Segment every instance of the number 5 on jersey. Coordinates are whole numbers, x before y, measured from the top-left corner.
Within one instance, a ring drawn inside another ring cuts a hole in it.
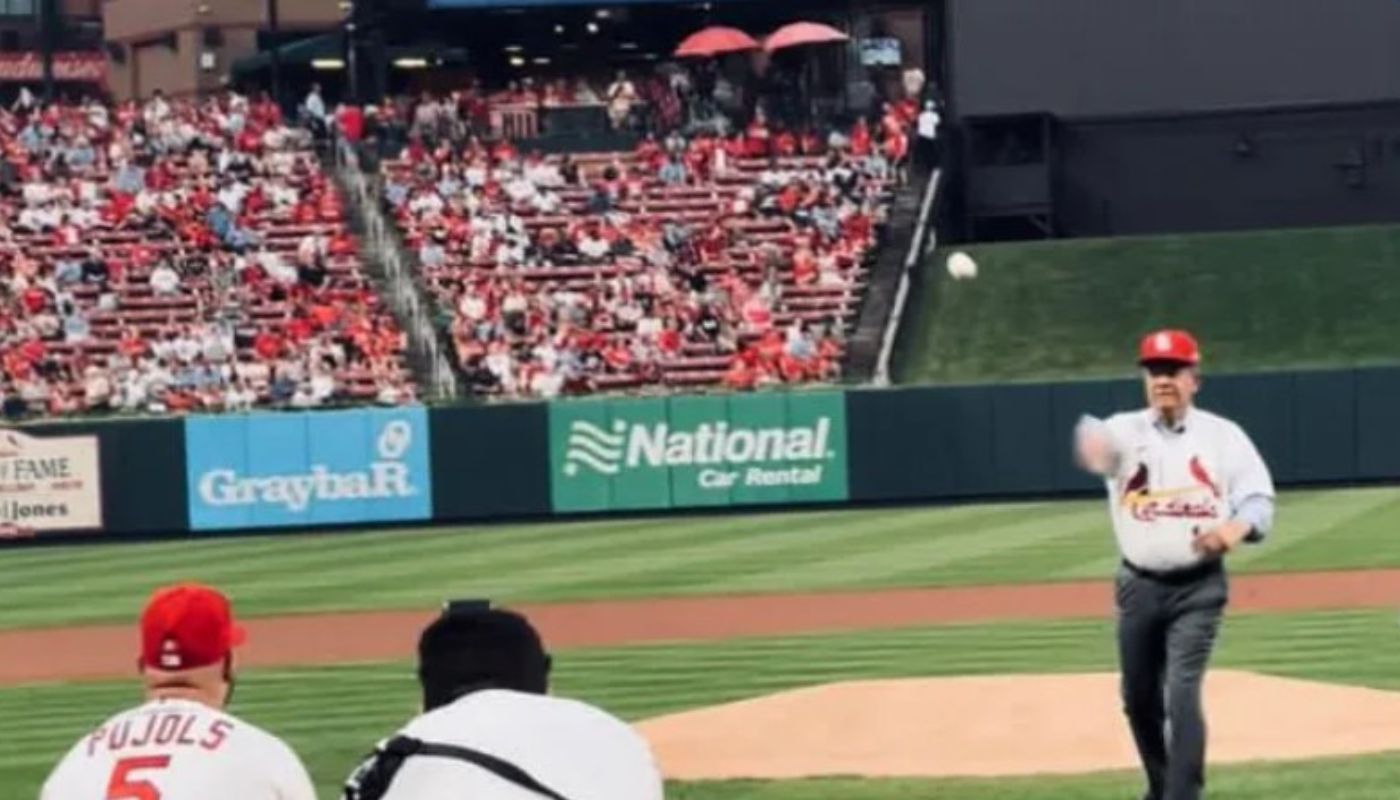
[[[105,800],[161,800],[161,794],[158,788],[148,780],[142,779],[134,773],[167,769],[171,761],[171,756],[167,755],[135,757],[122,759],[115,764],[107,789]]]

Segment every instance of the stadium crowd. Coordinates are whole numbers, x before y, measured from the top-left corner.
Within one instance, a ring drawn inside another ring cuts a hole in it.
[[[625,388],[719,384],[735,390],[837,378],[848,322],[854,315],[888,210],[888,202],[908,163],[911,129],[919,108],[913,100],[887,105],[877,126],[860,119],[846,129],[770,125],[761,109],[743,129],[726,136],[674,125],[647,135],[632,152],[546,156],[489,134],[486,97],[470,89],[439,97],[426,94],[412,104],[387,102],[340,126],[356,138],[368,135],[387,156],[380,165],[385,203],[421,264],[423,277],[447,310],[456,356],[476,393],[542,397]]]
[[[260,406],[306,408],[354,399],[396,404],[412,399],[415,387],[403,365],[405,338],[366,281],[335,190],[323,173],[305,131],[287,125],[275,104],[228,93],[199,102],[169,100],[158,93],[148,101],[111,107],[95,100],[42,106],[27,95],[0,116],[0,406],[7,418],[92,411],[157,412],[237,410]]]

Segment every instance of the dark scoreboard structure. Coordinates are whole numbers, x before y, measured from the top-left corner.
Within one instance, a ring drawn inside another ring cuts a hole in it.
[[[1367,102],[1400,99],[1400,3],[1395,0],[1072,0],[951,0],[948,5],[956,101],[962,114],[977,115],[1042,111],[1069,117],[1241,109],[1283,105]]]
[[[585,6],[600,7],[613,6],[678,4],[682,3],[695,4],[693,0],[609,0],[605,3],[600,3],[595,0],[425,0],[427,7],[435,9],[461,9],[551,7],[572,6]],[[738,0],[717,0],[721,2],[735,2]]]
[[[949,99],[961,138],[960,232],[971,239],[1053,235],[1100,235],[1380,222],[1400,219],[1400,2],[1392,0],[1066,0],[947,0],[945,18]]]

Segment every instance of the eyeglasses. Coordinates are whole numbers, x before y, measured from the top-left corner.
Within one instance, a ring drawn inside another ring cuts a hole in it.
[[[1149,375],[1156,377],[1175,377],[1182,371],[1189,368],[1191,365],[1180,362],[1170,361],[1150,361],[1142,365]]]

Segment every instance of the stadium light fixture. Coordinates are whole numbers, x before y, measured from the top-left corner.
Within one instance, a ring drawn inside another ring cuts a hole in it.
[[[403,69],[422,69],[427,67],[428,63],[427,59],[419,57],[403,57],[393,60],[393,66]]]
[[[605,8],[599,8],[595,13],[596,18],[601,19],[606,19],[610,18],[611,14],[610,10]]]
[[[509,60],[510,65],[516,67],[523,67],[526,62],[524,58],[519,56],[512,56]]]
[[[591,34],[597,34],[600,29],[597,23],[592,21],[588,22],[586,27],[588,32]]]
[[[311,61],[311,67],[315,70],[326,71],[339,70],[345,68],[345,63],[343,59],[337,58],[318,58]]]
[[[505,52],[510,53],[520,53],[525,50],[524,46],[516,44],[511,44],[513,45],[508,45],[503,48]]]
[[[542,66],[551,64],[551,60],[549,57],[541,56],[539,57],[535,57],[532,61],[533,64]]]
[[[562,24],[556,24],[554,27],[554,32],[557,34],[565,34],[565,26]]]

